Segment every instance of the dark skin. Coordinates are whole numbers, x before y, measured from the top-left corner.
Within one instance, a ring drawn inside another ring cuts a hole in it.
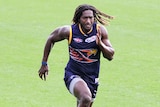
[[[61,41],[65,39],[69,40],[70,28],[70,26],[63,26],[56,29],[56,30],[52,32],[47,41],[44,50],[44,54],[42,60],[43,61],[47,62],[49,55],[51,50],[54,45],[54,43]],[[92,105],[92,101],[91,93],[88,87],[85,82],[81,81],[80,81],[76,83],[74,87],[74,93],[75,97],[80,101],[77,101],[77,107],[91,107]],[[108,38],[108,34],[106,28],[102,26],[99,26],[96,42],[99,47],[101,50],[104,57],[105,58],[109,60],[109,61],[113,59],[114,51],[110,42]],[[92,24],[93,26],[94,20],[93,11],[89,10],[85,10],[82,14],[82,15],[79,20],[79,22],[81,26],[84,33],[87,34],[92,28]],[[46,80],[46,75],[48,75],[48,66],[46,65],[42,65],[39,71],[39,76],[43,81],[43,79]]]

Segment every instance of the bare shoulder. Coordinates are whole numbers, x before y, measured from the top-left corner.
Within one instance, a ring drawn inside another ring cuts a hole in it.
[[[69,37],[70,31],[70,26],[68,25],[64,25],[66,26],[62,26],[55,29],[50,35],[50,36],[53,42],[54,41],[57,42],[55,41],[60,41],[66,39],[70,38]]]
[[[70,32],[70,26],[68,25],[63,26],[59,27],[56,29],[59,36],[65,39],[68,39]]]
[[[99,25],[100,30],[102,38],[103,37],[104,38],[108,38],[108,32],[105,26],[101,25]]]
[[[70,27],[72,26],[68,25],[64,25],[64,26],[59,27],[59,31],[62,33],[70,33]]]

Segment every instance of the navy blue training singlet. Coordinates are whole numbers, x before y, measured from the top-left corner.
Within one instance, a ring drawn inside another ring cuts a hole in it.
[[[96,43],[96,37],[98,26],[95,22],[92,29],[88,34],[84,34],[82,30],[80,25],[78,24],[74,24],[71,26],[69,42],[69,53],[70,57],[67,65],[65,69],[65,74],[70,75],[77,75],[84,79],[85,80],[89,81],[94,84],[95,83],[95,79],[98,78],[99,74],[100,64],[100,50],[97,44]]]

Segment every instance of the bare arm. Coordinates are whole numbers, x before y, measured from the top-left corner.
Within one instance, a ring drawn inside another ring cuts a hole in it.
[[[112,60],[113,59],[114,51],[114,50],[108,38],[108,34],[106,29],[102,26],[100,26],[98,30],[97,37],[97,43],[99,46],[99,47],[101,50],[104,57],[105,58],[109,59],[107,60]]]
[[[58,28],[54,31],[52,32],[47,41],[44,49],[44,52],[42,60],[43,61],[47,62],[49,54],[51,50],[54,45],[54,43],[62,40],[67,39],[69,38],[69,34],[70,28],[69,26],[65,26]]]
[[[49,55],[51,50],[54,45],[55,42],[61,41],[65,39],[68,39],[69,37],[70,30],[70,26],[64,26],[59,28],[58,28],[50,34],[49,38],[48,38],[44,48],[44,52],[42,60],[42,62],[44,62],[44,64],[42,64],[42,65],[39,71],[39,76],[42,80],[43,78],[44,75],[44,80],[46,79],[46,75],[48,75],[48,68],[47,63]]]

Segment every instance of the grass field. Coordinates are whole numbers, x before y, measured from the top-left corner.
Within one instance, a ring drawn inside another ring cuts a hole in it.
[[[116,17],[107,28],[109,32],[109,38],[114,48],[116,53],[113,61],[110,62],[102,58],[101,63],[100,84],[96,100],[93,107],[160,107],[160,32],[160,13],[159,0],[84,0],[34,0],[1,0],[0,5],[0,107],[75,107],[76,101],[74,97],[70,95],[65,86],[63,81],[64,69],[68,59],[68,52],[67,41],[63,41],[56,44],[49,57],[50,72],[46,82],[40,80],[37,73],[41,64],[41,61],[44,45],[49,34],[57,27],[63,25],[70,25],[75,8],[80,4],[87,3],[94,5],[100,10]]]

